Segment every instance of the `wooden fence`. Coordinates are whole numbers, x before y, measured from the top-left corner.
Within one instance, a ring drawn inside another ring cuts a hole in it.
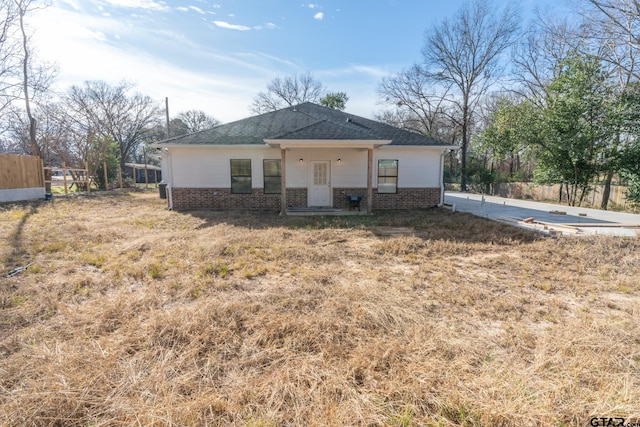
[[[85,163],[85,169],[75,168],[69,168],[63,163],[62,168],[52,167],[44,167],[44,170],[51,171],[47,174],[52,178],[48,180],[43,181],[52,186],[63,186],[65,195],[67,195],[70,188],[74,185],[78,188],[82,187],[84,191],[90,192],[91,178],[88,172],[88,163]],[[70,172],[70,177],[68,174]]]
[[[493,195],[510,198],[527,199],[531,199],[541,201],[558,201],[560,193],[560,185],[534,185],[530,183],[501,183],[494,186],[493,191]],[[623,209],[627,207],[626,193],[627,187],[612,185],[610,191],[609,203],[611,207],[618,207]],[[604,185],[595,185],[587,195],[583,201],[582,206],[599,208],[601,203],[604,189]],[[563,198],[566,200],[566,193]]]
[[[44,187],[44,177],[42,161],[39,157],[33,156],[5,154],[0,154],[0,190],[16,189]]]

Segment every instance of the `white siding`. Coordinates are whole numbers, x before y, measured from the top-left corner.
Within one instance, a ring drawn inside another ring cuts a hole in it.
[[[292,149],[286,153],[287,159],[287,167],[286,174],[287,186],[291,188],[302,188],[308,185],[310,161],[317,160],[325,160],[331,162],[331,187],[366,187],[367,183],[367,150],[345,149]],[[301,165],[299,159],[304,159]]]
[[[170,158],[163,156],[163,176],[166,182],[172,179],[174,188],[230,188],[230,159],[252,159],[252,188],[263,188],[263,159],[280,159],[280,149],[259,146],[229,147],[204,146],[200,147],[169,147]],[[367,187],[367,149],[317,149],[291,149],[286,152],[286,172],[287,188],[307,188],[309,176],[308,169],[311,160],[325,160],[331,162],[331,186],[349,188]],[[373,171],[373,186],[377,187],[377,167],[378,159],[398,159],[398,188],[432,188],[439,187],[441,182],[440,159],[443,148],[429,147],[408,147],[386,146],[374,150]],[[298,159],[304,159],[301,164]]]
[[[410,147],[386,146],[374,151],[374,161],[373,170],[374,176],[373,185],[377,188],[377,179],[378,173],[377,168],[379,159],[383,159],[398,160],[398,188],[437,188],[441,186],[440,156],[444,149],[433,147]]]
[[[206,146],[203,147],[171,147],[169,150],[171,158],[170,164],[174,187],[181,188],[230,188],[230,159],[252,159],[252,188],[263,188],[263,159],[280,159],[280,150],[266,147],[247,147],[229,148]]]

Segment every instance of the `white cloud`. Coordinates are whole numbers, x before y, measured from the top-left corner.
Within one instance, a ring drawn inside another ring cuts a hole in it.
[[[291,69],[295,69],[296,65],[292,62],[286,59],[256,51],[250,51],[252,52],[237,53],[236,56],[246,61],[246,64],[258,64],[257,67],[264,70],[265,64],[276,64],[275,69],[280,69],[283,65]]]
[[[71,7],[76,10],[80,10],[80,8],[77,3],[72,0],[65,0],[61,1],[61,3],[69,5]]]
[[[55,88],[64,93],[70,86],[89,80],[103,80],[112,85],[125,80],[136,84],[136,90],[161,102],[168,96],[171,114],[190,109],[200,109],[225,122],[251,116],[248,106],[259,91],[264,90],[269,80],[278,75],[286,75],[304,71],[308,68],[286,55],[279,57],[256,51],[228,52],[212,43],[194,38],[180,30],[152,24],[136,25],[130,20],[102,16],[94,13],[76,11],[54,5],[34,15],[33,26],[39,29],[33,36],[41,59],[57,63],[60,71]],[[385,69],[366,64],[332,69],[314,70],[314,75],[329,88],[346,92],[351,98],[347,105],[348,112],[368,117],[376,101],[376,86]],[[217,27],[247,31],[249,27],[217,21]],[[279,28],[274,23],[264,23],[261,28]],[[138,48],[132,43],[133,39],[144,42]],[[149,18],[141,12],[144,19]],[[209,20],[209,26],[215,25]]]
[[[319,12],[314,15],[314,19],[319,20],[323,20],[324,16],[324,13],[320,12]]]
[[[251,28],[246,26],[240,25],[236,25],[232,24],[222,21],[213,21],[214,25],[219,26],[217,27],[228,29],[242,31],[247,31],[251,30]]]
[[[167,6],[161,3],[157,2],[153,0],[106,0],[107,3],[113,6],[126,8],[139,9],[159,11],[165,11],[170,9]]]
[[[342,68],[324,69],[313,73],[321,80],[333,80],[338,81],[342,80],[347,81],[351,79],[359,81],[369,80],[372,81],[378,81],[392,74],[393,72],[389,67],[383,66],[361,65],[357,64],[353,64]]]
[[[273,23],[266,23],[263,25],[258,25],[253,27],[254,30],[261,30],[266,29],[273,30],[281,28],[279,27]]]
[[[188,12],[189,10],[189,8],[181,6],[179,7],[177,7],[176,10],[183,12]]]
[[[53,6],[31,18],[38,29],[33,39],[43,60],[55,62],[61,70],[56,81],[56,89],[63,93],[72,85],[81,84],[85,81],[102,80],[110,84],[118,84],[122,79],[136,84],[136,90],[157,100],[170,99],[170,111],[174,113],[191,109],[200,109],[225,122],[249,116],[248,107],[253,96],[264,88],[264,74],[274,61],[266,57],[259,63],[259,57],[253,57],[249,61],[242,58],[208,52],[204,48],[177,34],[162,30],[150,33],[143,32],[146,38],[173,40],[197,54],[192,59],[195,63],[206,64],[210,71],[205,72],[198,70],[196,65],[171,62],[147,50],[134,49],[129,43],[123,44],[115,42],[120,36],[109,36],[110,41],[105,42],[106,35],[122,33],[124,38],[133,33],[140,35],[140,30],[112,18],[108,19],[100,16],[83,14],[57,8]],[[211,64],[220,64],[219,72],[211,73]]]
[[[189,10],[190,9],[200,14],[203,14],[204,16],[205,12],[204,11],[196,6],[189,6]]]
[[[320,7],[316,4],[308,4],[307,6],[312,9]]]
[[[93,33],[93,34],[96,39],[100,41],[106,41],[107,39],[107,38],[104,33],[97,31]]]

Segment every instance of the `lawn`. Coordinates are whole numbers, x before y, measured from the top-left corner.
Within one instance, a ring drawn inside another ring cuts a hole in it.
[[[280,217],[273,213],[171,212],[155,193],[94,194],[38,203],[0,206],[0,392],[0,425],[128,426],[132,425],[341,426],[588,426],[592,417],[623,417],[628,422],[640,419],[640,238],[590,237],[552,239],[464,214],[437,209],[403,212],[378,212],[369,217]],[[7,274],[24,265],[29,267],[9,278]]]

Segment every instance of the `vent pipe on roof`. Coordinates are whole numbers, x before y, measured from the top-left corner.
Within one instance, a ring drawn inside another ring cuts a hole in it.
[[[348,119],[347,117],[346,122],[351,122],[352,121],[349,117]]]

